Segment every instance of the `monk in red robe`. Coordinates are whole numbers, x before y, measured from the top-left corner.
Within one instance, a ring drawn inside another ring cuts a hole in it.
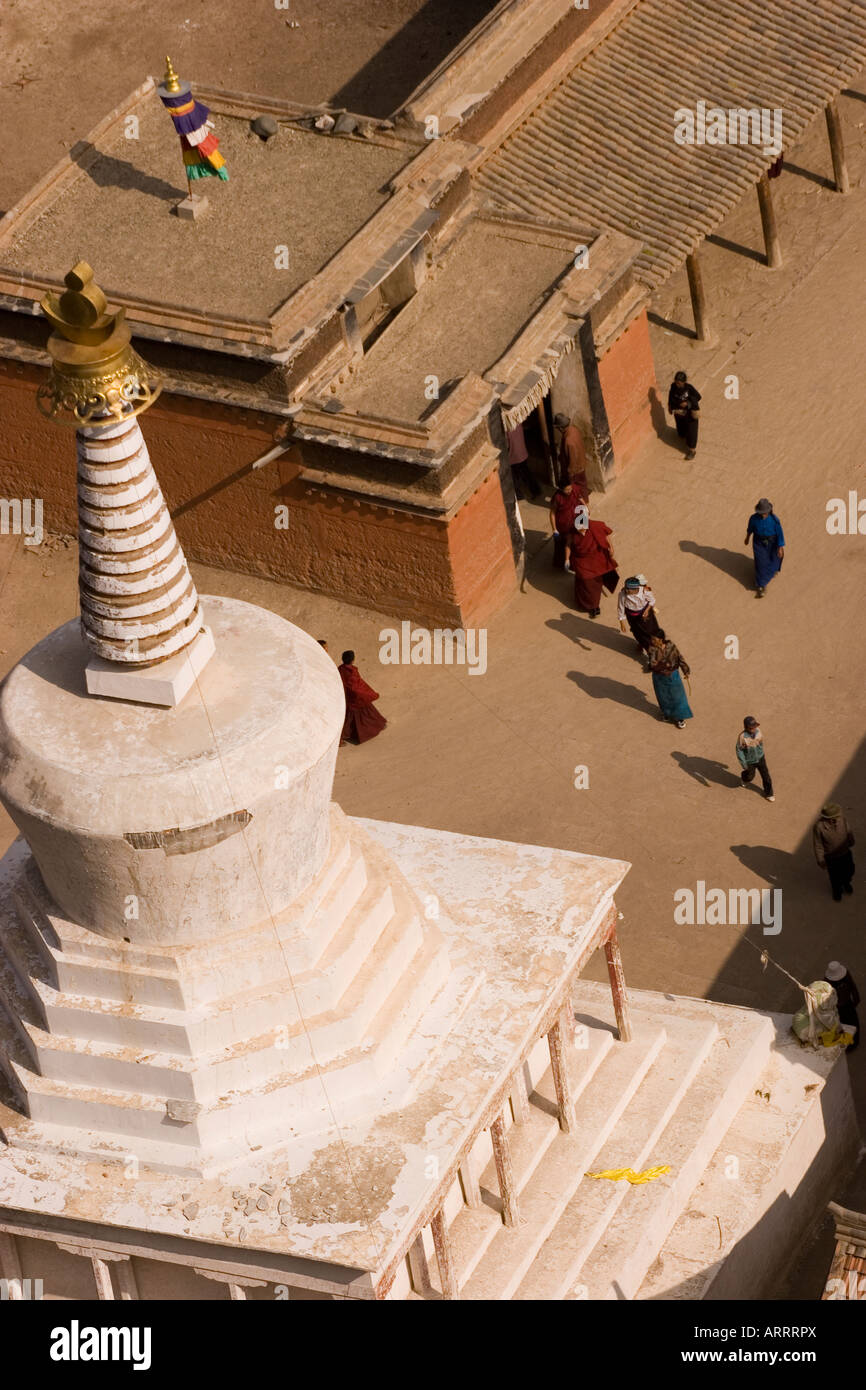
[[[553,494],[550,506],[550,523],[554,538],[553,566],[559,569],[564,569],[576,517],[581,507],[589,502],[589,492],[585,482],[585,475],[580,475],[560,485]]]
[[[578,516],[571,540],[569,561],[575,580],[575,603],[577,610],[595,619],[601,613],[600,602],[604,588],[613,593],[619,583],[619,578],[609,538],[614,532],[603,522]]]
[[[360,744],[373,738],[385,728],[387,721],[375,707],[374,703],[380,696],[363,679],[354,664],[355,651],[344,651],[338,669],[344,688],[346,703],[346,716],[341,738],[341,745],[348,741]]]

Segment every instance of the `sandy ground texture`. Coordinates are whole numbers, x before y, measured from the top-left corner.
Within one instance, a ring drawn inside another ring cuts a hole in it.
[[[5,132],[0,178],[0,210],[7,210],[78,141],[149,75],[161,76],[167,52],[181,76],[206,85],[312,104],[325,102],[362,114],[387,117],[493,7],[493,0],[340,0],[158,0],[118,0],[108,9],[96,0],[83,0],[62,10],[41,0],[5,0],[0,13],[0,129]]]
[[[864,102],[853,96],[842,100],[854,189],[845,200],[821,184],[829,166],[822,126],[816,125],[774,186],[787,261],[772,273],[753,256],[718,243],[706,248],[705,275],[719,335],[716,347],[698,347],[674,328],[652,328],[662,396],[673,368],[683,364],[704,395],[699,457],[687,464],[665,426],[594,511],[612,526],[622,574],[643,570],[655,587],[663,623],[690,662],[693,718],[682,731],[661,723],[632,641],[619,634],[610,597],[596,623],[573,613],[569,578],[551,570],[544,507],[522,504],[530,555],[528,583],[487,628],[487,670],[379,665],[380,635],[393,620],[256,578],[193,567],[199,588],[265,604],[328,642],[332,656],[351,644],[363,674],[379,691],[389,726],[380,739],[340,753],[334,796],[349,813],[629,859],[634,864],[619,897],[625,975],[632,986],[785,1011],[798,1006],[798,990],[772,964],[762,970],[761,949],[802,982],[819,978],[831,957],[845,961],[866,994],[866,744],[863,737],[865,534],[830,535],[826,526],[828,501],[855,492],[866,504],[866,395],[861,388],[866,347]],[[75,548],[55,541],[30,549],[19,538],[1,537],[0,553],[0,672],[9,668],[42,634],[77,611]],[[782,931],[675,924],[674,893],[700,881],[709,887],[781,889]],[[841,802],[858,837],[855,895],[836,905],[810,851],[811,823],[828,796]],[[749,553],[742,544],[747,519],[759,495],[773,499],[789,543],[783,570],[761,602],[754,598]],[[740,786],[732,747],[746,713],[760,718],[778,797],[773,805]],[[818,1297],[831,1256],[826,1224],[791,1288],[801,1297]],[[757,208],[747,199],[720,230],[720,238],[750,251],[760,247]],[[657,297],[656,314],[679,325],[689,320],[679,276]],[[866,1129],[866,1046],[849,1058],[852,1080]],[[855,1183],[837,1199],[864,1208],[866,1195]],[[58,432],[57,447],[68,451],[70,489],[74,484],[74,455],[69,437]],[[587,768],[589,787],[575,787],[575,768]],[[13,829],[2,820],[0,850]],[[602,979],[600,959],[586,973]]]

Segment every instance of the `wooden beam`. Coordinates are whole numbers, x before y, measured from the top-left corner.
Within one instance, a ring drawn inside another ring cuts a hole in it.
[[[554,487],[558,486],[558,480],[556,474],[556,455],[555,446],[551,443],[544,398],[536,405],[536,412],[543,443],[546,451],[550,481]]]
[[[699,341],[708,342],[712,341],[712,335],[697,250],[686,257],[686,268],[691,299],[696,337]]]
[[[619,1037],[620,1041],[627,1042],[632,1040],[629,1004],[617,934],[615,925],[611,930],[604,947]]]
[[[475,1208],[481,1207],[482,1203],[479,1175],[477,1169],[477,1162],[469,1152],[458,1168],[458,1177],[466,1205]]]
[[[442,1294],[444,1298],[455,1300],[459,1299],[459,1291],[450,1236],[444,1216],[444,1212],[441,1207],[431,1220],[431,1228],[439,1271]]]
[[[769,179],[765,171],[757,184],[757,191],[765,246],[766,262],[769,268],[779,268],[783,261]]]
[[[99,1301],[115,1301],[115,1297],[109,1263],[101,1258],[94,1255],[91,1259],[92,1267]]]
[[[423,1234],[420,1230],[408,1252],[408,1259],[412,1289],[422,1297],[428,1298],[432,1290],[429,1266],[423,1240]]]
[[[4,1232],[0,1232],[0,1276],[5,1281],[7,1297],[11,1301],[23,1301],[23,1288],[22,1273],[17,1251],[16,1241],[14,1235]]]
[[[825,117],[833,166],[836,189],[839,193],[846,194],[850,191],[850,182],[844,148],[841,121],[837,101],[832,101],[825,107]]]
[[[119,1295],[121,1301],[138,1301],[140,1297],[134,1270],[131,1259],[127,1258],[116,1262],[115,1276]]]
[[[493,1147],[493,1153],[502,1204],[502,1216],[504,1224],[509,1227],[516,1227],[519,1223],[519,1207],[517,1190],[509,1144],[502,1114],[491,1123],[490,1130]]]
[[[531,1112],[523,1065],[521,1065],[514,1074],[509,1097],[513,1119],[516,1124],[523,1124],[529,1120]]]
[[[548,1034],[548,1041],[553,1079],[559,1113],[559,1126],[564,1133],[573,1133],[575,1126],[574,1100],[571,1090],[565,1041],[566,1026],[563,1017],[563,1010]],[[565,1007],[571,1007],[569,1002]]]

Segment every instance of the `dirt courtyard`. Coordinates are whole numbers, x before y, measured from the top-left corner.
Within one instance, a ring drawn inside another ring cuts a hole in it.
[[[699,456],[687,464],[665,425],[593,511],[612,526],[621,576],[642,570],[656,591],[662,623],[691,664],[692,719],[682,731],[661,722],[632,640],[620,635],[610,597],[596,622],[574,614],[569,576],[551,570],[545,507],[522,503],[529,557],[527,584],[487,628],[487,671],[476,675],[463,668],[379,665],[380,634],[395,620],[267,581],[193,566],[198,589],[259,602],[328,641],[332,656],[351,645],[363,676],[378,690],[389,727],[378,740],[340,752],[334,796],[348,813],[628,859],[633,865],[619,898],[625,978],[631,986],[789,1012],[798,1006],[799,992],[773,964],[761,968],[762,949],[803,983],[819,977],[832,957],[845,961],[866,995],[866,742],[864,736],[866,534],[829,534],[827,502],[854,493],[865,502],[866,366],[866,151],[863,98],[841,100],[853,189],[844,199],[826,187],[829,162],[822,122],[813,127],[774,186],[786,264],[771,272],[755,257],[761,229],[754,199],[745,199],[701,255],[719,342],[702,348],[678,330],[689,321],[684,275],[675,277],[656,297],[653,343],[662,399],[674,368],[683,366],[703,394]],[[0,674],[4,674],[42,635],[77,612],[76,548],[51,538],[37,548],[0,536]],[[783,912],[779,934],[765,936],[761,927],[681,926],[674,921],[674,893],[701,881],[709,888],[780,888]],[[825,799],[840,801],[858,838],[855,895],[835,904],[811,854],[811,825]],[[761,602],[754,598],[750,553],[743,545],[747,518],[762,495],[773,500],[788,541],[784,567]],[[739,784],[733,746],[745,713],[760,718],[777,793],[773,805]],[[59,153],[64,122],[55,117],[51,158],[35,142],[5,174],[0,204],[8,206]],[[264,67],[261,80],[222,77],[221,84],[316,99],[329,95],[310,71],[298,92],[276,84]],[[818,1296],[829,1259],[826,1230],[793,1289],[801,1298]],[[866,1132],[866,1047],[849,1058],[852,1081]],[[220,6],[186,6],[202,29],[219,24]],[[76,469],[71,438],[58,430],[56,447],[68,453],[70,490]],[[127,74],[98,109],[100,114],[132,86]],[[837,1199],[863,1206],[866,1196],[855,1184]],[[0,853],[12,839],[12,825],[0,812]],[[11,0],[13,22],[37,6]],[[14,129],[34,118],[22,99]],[[2,88],[0,120],[16,98]],[[53,86],[36,46],[34,52],[46,86]],[[365,12],[397,13],[382,0]],[[600,958],[586,973],[603,979]]]

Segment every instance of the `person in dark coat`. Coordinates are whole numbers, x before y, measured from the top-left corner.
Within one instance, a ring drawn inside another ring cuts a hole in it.
[[[852,880],[855,870],[852,849],[855,841],[841,807],[837,803],[828,802],[822,808],[820,816],[813,828],[813,848],[818,866],[828,872],[832,896],[835,901],[841,901],[843,893],[853,894]]]
[[[853,1051],[859,1044],[859,1016],[857,1010],[860,1000],[859,990],[844,964],[834,960],[829,963],[825,971],[824,979],[831,984],[836,993],[840,1025],[846,1030],[853,1030],[854,1041],[848,1051]]]
[[[678,435],[685,443],[687,460],[693,459],[696,454],[698,435],[700,394],[694,386],[689,383],[685,372],[678,370],[669,389],[668,404],[668,411],[673,415]]]
[[[755,567],[756,597],[763,597],[772,578],[780,571],[784,557],[785,539],[780,520],[774,515],[772,502],[765,498],[760,498],[748,523],[744,544],[748,545],[750,537],[752,541]]]
[[[360,744],[373,738],[385,728],[387,722],[375,707],[374,701],[380,697],[362,678],[354,664],[356,654],[352,651],[344,651],[338,669],[344,688],[346,703],[346,715],[340,744],[350,741]]]

